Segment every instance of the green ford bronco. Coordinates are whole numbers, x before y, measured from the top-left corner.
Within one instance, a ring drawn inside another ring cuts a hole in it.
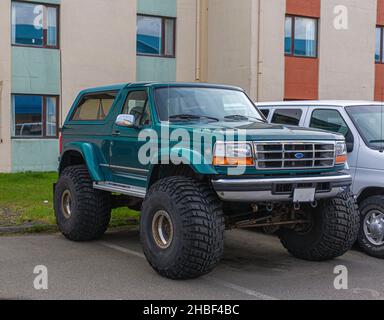
[[[269,233],[277,233],[284,247],[294,256],[305,260],[320,261],[335,258],[349,250],[357,238],[359,222],[355,199],[350,193],[351,177],[346,171],[346,146],[344,137],[326,132],[269,124],[242,89],[228,86],[190,83],[133,83],[86,90],[80,93],[73,105],[62,128],[59,179],[54,188],[54,205],[59,230],[69,239],[75,241],[89,241],[101,237],[108,227],[112,208],[127,207],[141,211],[140,236],[144,253],[150,264],[160,275],[173,279],[195,278],[209,272],[216,266],[223,254],[225,229],[258,227]]]

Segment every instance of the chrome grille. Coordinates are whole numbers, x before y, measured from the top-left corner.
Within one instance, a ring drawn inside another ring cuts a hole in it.
[[[335,142],[320,142],[255,142],[254,145],[256,160],[256,168],[260,170],[299,169],[322,168],[332,168],[335,163]]]

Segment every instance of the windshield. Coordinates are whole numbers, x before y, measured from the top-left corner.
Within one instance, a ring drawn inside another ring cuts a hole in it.
[[[188,121],[195,120],[214,121],[265,121],[263,117],[246,95],[246,94],[240,91],[224,89],[193,87],[172,87],[168,88],[160,88],[155,90],[155,99],[160,121]]]
[[[382,149],[384,145],[384,106],[382,107],[376,105],[374,106],[358,106],[348,107],[347,111],[349,115],[352,119],[363,138],[368,146],[369,147],[375,149]]]

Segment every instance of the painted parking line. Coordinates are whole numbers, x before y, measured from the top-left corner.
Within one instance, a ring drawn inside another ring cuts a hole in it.
[[[210,276],[204,276],[203,279],[210,281],[219,285],[238,292],[262,300],[279,300],[279,299],[244,287]],[[116,245],[107,242],[99,241],[98,243],[103,246],[123,253],[145,259],[145,257],[142,253]]]

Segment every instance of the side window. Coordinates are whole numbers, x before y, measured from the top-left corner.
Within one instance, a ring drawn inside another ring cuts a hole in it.
[[[288,125],[297,126],[299,125],[302,114],[302,110],[300,109],[281,109],[279,110],[275,110],[271,122],[277,124],[281,124]]]
[[[268,109],[260,109],[260,111],[264,116],[267,120],[270,112],[270,110]]]
[[[125,102],[122,114],[127,114],[135,116],[135,121],[137,125],[149,125],[151,122],[150,115],[150,111],[147,93],[144,91],[135,91],[129,93],[126,102]]]
[[[108,115],[117,96],[117,92],[103,92],[105,93],[90,94],[83,97],[77,107],[72,117],[71,121],[101,121],[105,119]]]
[[[332,110],[320,109],[319,110],[315,110],[312,114],[310,123],[310,127],[323,130],[341,134],[347,137],[349,132],[349,128],[340,114],[337,110]]]

